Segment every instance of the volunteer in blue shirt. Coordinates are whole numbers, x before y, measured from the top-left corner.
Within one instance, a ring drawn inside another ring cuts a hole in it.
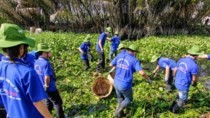
[[[91,41],[91,37],[90,34],[86,34],[88,35],[84,38],[88,40],[87,43],[88,47],[89,47],[87,55],[88,55],[88,60],[91,61],[92,61],[93,57],[93,55],[91,53],[91,47],[92,45],[90,39]]]
[[[129,105],[133,98],[132,83],[133,78],[133,74],[134,72],[138,72],[141,75],[148,80],[149,84],[150,83],[152,82],[145,72],[144,72],[138,59],[135,57],[137,52],[138,52],[138,46],[136,45],[131,45],[128,47],[128,51],[124,54],[120,54],[115,58],[113,60],[110,64],[110,66],[114,66],[116,67],[116,71],[114,79],[114,85],[116,92],[118,100],[118,105],[114,115],[116,116],[114,117],[121,117],[122,112],[123,114],[123,109]]]
[[[172,85],[174,76],[177,70],[177,66],[175,61],[169,58],[162,57],[159,55],[154,55],[151,60],[150,62],[152,62],[152,63],[157,61],[157,65],[154,71],[153,70],[153,74],[155,77],[157,73],[160,69],[161,68],[165,70],[165,76],[164,80],[166,84],[167,87],[166,87],[168,91],[171,91],[172,89]]]
[[[35,71],[31,68],[24,64],[24,62],[20,59],[23,55],[24,54],[24,50],[29,46],[34,46],[36,42],[32,39],[28,37],[26,37],[22,29],[18,26],[14,24],[4,23],[1,25],[0,32],[0,47],[3,51],[5,55],[0,63],[0,86],[1,92],[0,92],[3,103],[6,110],[8,114],[9,118],[44,118],[42,117],[48,118],[52,118],[51,114],[50,113],[45,105],[43,100],[47,98],[47,96],[41,84]]]
[[[177,70],[175,78],[175,84],[176,88],[178,91],[178,96],[177,100],[174,101],[171,108],[169,109],[173,112],[176,113],[179,108],[183,106],[183,104],[185,104],[188,98],[188,94],[190,85],[195,86],[197,85],[197,81],[198,67],[196,60],[199,57],[197,56],[203,54],[202,52],[201,54],[199,47],[195,46],[194,45],[191,49],[187,50],[188,56],[180,59],[177,63]]]
[[[55,83],[56,78],[54,74],[54,72],[49,60],[50,54],[51,49],[45,44],[43,43],[41,43],[37,45],[37,52],[39,53],[40,57],[35,61],[34,68],[37,73],[42,84],[47,93],[48,97],[47,101],[46,99],[46,104],[50,112],[52,111],[54,105],[56,112],[57,118],[64,118],[64,112],[62,106],[62,100],[58,91],[56,87],[56,81]]]
[[[97,71],[100,71],[100,69],[104,69],[105,67],[105,59],[104,48],[105,42],[108,37],[108,34],[111,33],[112,30],[111,27],[108,27],[107,29],[106,27],[106,31],[100,34],[100,35],[97,42],[96,49],[97,52],[99,57],[99,61],[97,67]]]
[[[116,34],[110,39],[107,40],[111,41],[110,50],[109,57],[110,63],[115,56],[116,58],[117,52],[117,50],[120,43],[120,37],[117,35],[119,34],[117,31],[113,34]]]
[[[88,43],[90,39],[90,37],[86,37],[83,42],[78,49],[79,49],[80,53],[80,56],[83,61],[85,65],[85,66],[84,70],[88,70],[90,67],[89,61],[88,54],[90,47],[90,45]]]

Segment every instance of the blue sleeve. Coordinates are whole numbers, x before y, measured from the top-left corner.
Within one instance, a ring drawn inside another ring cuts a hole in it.
[[[26,76],[24,80],[24,84],[26,89],[26,96],[27,94],[30,98],[32,102],[37,102],[39,101],[47,98],[46,92],[45,92],[40,80],[39,79],[39,78],[35,71],[33,70],[29,72]]]
[[[134,64],[135,73],[136,72],[137,72],[142,70],[141,64],[140,66],[140,61],[137,60]]]
[[[168,64],[162,60],[160,60],[159,59],[158,64],[161,68],[166,68],[167,65],[168,67]]]
[[[208,60],[210,60],[210,54],[208,54]]]
[[[51,66],[48,62],[44,67],[43,69],[44,75],[45,76],[49,76],[53,75],[52,72]]]
[[[199,66],[195,65],[192,67],[191,74],[193,75],[197,75],[198,73],[198,67]]]
[[[100,39],[97,41],[102,40],[106,37],[106,36],[105,32],[104,34],[103,32],[99,37],[98,39]]]

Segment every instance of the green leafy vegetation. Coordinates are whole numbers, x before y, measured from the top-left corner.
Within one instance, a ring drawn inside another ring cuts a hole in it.
[[[37,35],[29,35],[36,38],[37,42],[47,42],[52,50],[53,48],[51,61],[58,77],[57,86],[63,99],[65,114],[70,117],[77,117],[85,118],[89,117],[112,118],[117,105],[117,101],[114,89],[112,93],[108,98],[102,99],[98,99],[91,90],[94,79],[92,75],[95,70],[97,61],[97,55],[95,51],[95,45],[97,41],[98,34],[91,34],[92,50],[94,58],[91,64],[91,69],[87,71],[83,71],[83,64],[80,58],[78,48],[82,42],[86,35],[87,34],[63,33],[44,32]],[[168,110],[176,96],[177,92],[176,90],[169,94],[165,89],[165,85],[163,81],[163,71],[158,74],[157,78],[152,78],[153,82],[150,86],[145,79],[138,74],[134,74],[133,88],[134,96],[133,102],[126,111],[127,117],[137,118],[141,117],[146,118],[164,118],[168,117],[173,118],[193,118],[198,117],[207,112],[210,111],[210,92],[203,86],[206,81],[209,80],[207,74],[200,78],[197,88],[191,86],[189,94],[189,99],[184,109],[181,109],[178,114],[173,114]],[[159,53],[165,56],[178,60],[181,56],[185,54],[186,50],[193,45],[198,45],[206,53],[210,53],[210,38],[207,36],[197,36],[178,36],[156,37],[146,37],[146,38],[131,42],[127,41],[121,41],[128,45],[132,43],[138,44],[141,50],[137,57],[141,60],[143,68],[149,75],[156,66],[148,61],[153,56],[151,55]],[[202,67],[200,72],[207,72],[210,68],[210,61],[204,60],[199,60],[198,63]],[[109,43],[106,41],[105,52],[107,58],[109,51]],[[108,73],[108,69],[103,75],[106,77]]]

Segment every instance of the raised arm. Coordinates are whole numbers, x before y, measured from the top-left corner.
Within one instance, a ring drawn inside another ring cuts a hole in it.
[[[198,58],[204,59],[208,59],[208,55],[206,54],[204,55],[199,55]]]

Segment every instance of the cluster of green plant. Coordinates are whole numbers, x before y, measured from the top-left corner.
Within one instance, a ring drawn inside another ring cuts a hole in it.
[[[99,99],[93,95],[91,88],[94,80],[92,74],[95,70],[97,61],[97,55],[95,49],[95,45],[97,41],[98,34],[91,34],[92,40],[91,38],[92,47],[91,51],[93,54],[94,58],[91,64],[91,69],[87,71],[83,71],[83,64],[80,58],[78,48],[82,42],[86,35],[87,34],[63,33],[44,32],[38,35],[28,34],[36,39],[38,43],[43,42],[47,43],[53,50],[51,60],[58,78],[57,85],[63,100],[63,105],[66,115],[70,117],[91,117],[110,118],[112,117],[117,105],[117,101],[115,91],[107,98],[103,99]],[[146,80],[142,78],[139,74],[134,74],[133,88],[134,96],[133,102],[126,111],[126,116],[136,118],[140,117],[151,118],[163,118],[167,117],[174,118],[181,118],[198,117],[202,114],[210,111],[210,92],[205,89],[202,82],[204,82],[207,77],[202,77],[197,87],[191,87],[190,90],[189,99],[183,110],[182,108],[178,114],[174,114],[169,111],[170,106],[175,98],[177,93],[176,89],[172,93],[168,93],[165,89],[165,85],[163,81],[163,71],[159,73],[158,77],[152,78],[153,82],[150,86]],[[190,48],[193,45],[199,45],[202,50],[206,53],[210,53],[209,45],[210,38],[207,36],[170,36],[166,37],[146,37],[146,38],[131,42],[127,41],[121,41],[127,45],[134,43],[139,45],[141,52],[136,56],[141,60],[143,68],[149,75],[155,67],[155,65],[148,62],[153,55],[159,53],[167,57],[177,60],[186,53],[186,49]],[[207,70],[210,69],[209,62],[204,60],[199,60],[199,65],[202,65],[203,70]],[[109,43],[106,43],[105,49],[106,57],[108,57],[109,47]],[[108,68],[107,72],[103,73],[104,77],[108,75]]]

